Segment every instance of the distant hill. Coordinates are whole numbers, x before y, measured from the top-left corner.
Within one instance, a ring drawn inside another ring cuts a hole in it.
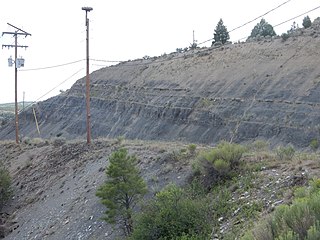
[[[213,144],[221,140],[245,142],[261,139],[268,139],[274,144],[292,144],[298,147],[307,147],[314,138],[320,139],[320,75],[319,60],[320,52],[319,43],[320,25],[318,20],[310,29],[298,29],[285,42],[280,38],[262,38],[244,43],[224,45],[219,47],[203,48],[180,53],[173,53],[162,56],[125,62],[93,72],[90,76],[91,82],[91,121],[93,138],[123,136],[128,139],[161,140],[169,141],[173,140]],[[37,104],[36,108],[42,137],[47,137],[59,135],[68,138],[85,138],[86,132],[85,87],[85,77],[75,83],[71,89],[57,96]],[[31,109],[27,113],[27,122],[21,124],[21,132],[24,136],[35,137],[37,133]],[[14,126],[4,126],[0,131],[0,138],[14,138]]]
[[[0,126],[5,125],[12,119],[14,118],[15,110],[15,103],[2,103],[4,104],[0,104]],[[19,109],[23,109],[23,103],[18,103],[18,107]],[[31,102],[25,102],[24,105],[27,106],[33,103]]]

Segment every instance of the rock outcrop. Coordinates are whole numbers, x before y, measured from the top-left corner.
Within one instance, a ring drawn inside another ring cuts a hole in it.
[[[263,41],[224,45],[219,47],[197,49],[183,53],[173,53],[165,56],[125,62],[98,70],[91,74],[91,121],[93,138],[123,136],[129,139],[142,139],[175,140],[212,144],[222,140],[241,142],[257,139],[266,139],[275,144],[285,144],[290,143],[298,147],[307,147],[312,139],[320,139],[320,101],[319,97],[320,85],[320,77],[319,58],[320,54],[319,39],[313,30],[307,30],[298,37],[290,37],[285,43],[280,39],[267,39]],[[86,137],[85,78],[78,80],[68,91],[35,105],[42,137],[59,136],[70,138]],[[22,136],[35,137],[37,133],[32,111],[28,109],[26,122],[21,122],[21,131]],[[7,125],[0,130],[0,138],[14,138],[14,125]]]

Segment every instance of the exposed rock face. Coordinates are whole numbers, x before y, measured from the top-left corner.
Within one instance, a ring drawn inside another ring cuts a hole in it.
[[[319,139],[320,121],[320,101],[319,97],[320,85],[320,58],[319,38],[311,31],[305,31],[303,35],[296,38],[289,38],[285,43],[278,39],[269,39],[259,42],[228,45],[217,48],[207,48],[181,53],[170,54],[164,57],[136,60],[101,69],[91,74],[91,118],[93,138],[123,136],[127,138],[171,140],[177,140],[206,143],[214,143],[220,140],[240,142],[261,138],[270,140],[274,143],[291,143],[298,147],[306,147],[314,137]],[[85,137],[86,131],[85,102],[85,78],[77,81],[69,91],[37,104],[36,108],[42,137],[61,135],[68,138]],[[23,136],[35,137],[37,134],[31,109],[27,115],[28,123],[21,123],[21,132]],[[14,128],[7,126],[0,131],[0,138],[14,138]]]

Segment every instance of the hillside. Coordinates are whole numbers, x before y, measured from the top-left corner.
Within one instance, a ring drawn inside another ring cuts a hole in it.
[[[4,209],[0,218],[0,234],[4,227],[7,234],[12,231],[5,239],[116,239],[120,232],[101,220],[105,209],[95,194],[97,187],[101,185],[105,179],[104,171],[108,163],[108,157],[112,151],[124,147],[137,156],[139,160],[138,166],[148,186],[148,193],[143,201],[147,200],[169,183],[175,183],[181,186],[188,185],[193,175],[191,166],[196,157],[183,150],[189,146],[175,142],[155,142],[133,141],[118,139],[113,140],[103,139],[96,140],[89,146],[84,142],[74,141],[68,142],[56,139],[49,141],[34,139],[18,146],[13,142],[0,142],[0,161],[5,163],[9,170],[13,180],[12,186],[14,194],[12,199]],[[231,234],[238,236],[258,218],[273,210],[278,204],[291,202],[293,188],[300,186],[305,186],[312,177],[318,176],[319,168],[319,154],[296,153],[293,159],[279,161],[274,153],[266,149],[249,146],[253,151],[248,152],[242,159],[243,168],[234,179],[219,186],[208,193],[208,197],[212,203],[212,212],[221,212],[213,233],[221,239]],[[210,147],[198,145],[196,151],[198,153]]]
[[[93,138],[124,136],[129,139],[162,140],[176,140],[211,144],[223,139],[228,141],[243,142],[259,139],[268,139],[274,144],[285,144],[290,143],[300,148],[307,147],[312,139],[319,138],[320,101],[318,96],[320,88],[319,47],[319,24],[314,23],[312,28],[306,30],[300,29],[284,43],[281,38],[261,40],[193,50],[183,53],[174,53],[162,56],[125,62],[93,72],[90,76],[91,80],[91,117]],[[86,132],[85,103],[85,78],[79,80],[66,92],[37,104],[36,109],[42,137],[61,136],[68,138],[84,137]],[[36,137],[37,133],[31,108],[27,113],[27,122],[21,122],[21,134],[25,137]],[[14,125],[10,124],[3,127],[0,132],[1,139],[14,139]]]
[[[0,104],[0,126],[6,125],[10,120],[11,122],[14,117],[15,105],[14,103],[7,103],[3,104]],[[23,103],[18,103],[18,107],[19,109],[23,109]],[[30,102],[25,102],[25,106],[29,105],[32,103]]]

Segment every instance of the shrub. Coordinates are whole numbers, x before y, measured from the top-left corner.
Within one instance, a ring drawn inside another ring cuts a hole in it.
[[[198,145],[193,144],[189,144],[187,148],[188,148],[189,153],[193,155],[195,153],[197,146]]]
[[[319,143],[317,139],[312,139],[310,143],[310,148],[314,151],[316,151],[318,149],[319,145]]]
[[[23,143],[27,145],[31,145],[31,139],[29,137],[26,137],[23,139]]]
[[[285,33],[284,32],[281,36],[283,42],[284,42],[289,38],[289,34]]]
[[[178,53],[182,53],[183,51],[183,49],[181,48],[176,48],[176,52]]]
[[[12,195],[11,186],[11,178],[8,170],[0,163],[0,210],[2,209],[4,205]]]
[[[304,194],[297,194],[301,196],[295,198],[292,205],[281,205],[277,207],[274,213],[257,226],[242,239],[248,240],[252,239],[259,240],[266,240],[281,239],[285,240],[292,239],[296,240],[301,239],[309,240],[314,239],[319,239],[320,233],[320,190],[318,184],[318,180],[314,180],[311,184],[311,190],[305,189]],[[302,192],[301,187],[298,192]]]
[[[265,151],[269,149],[269,143],[265,141],[261,140],[257,140],[253,142],[250,147],[253,151],[262,152],[260,151]]]
[[[267,36],[271,36],[271,37],[276,35],[276,34],[273,28],[266,20],[262,18],[260,22],[252,29],[250,37],[253,38],[259,36],[257,35],[265,37]]]
[[[125,138],[122,134],[121,136],[118,136],[116,140],[116,144],[119,144],[120,145],[124,142]]]
[[[196,177],[201,181],[204,186],[209,189],[215,184],[220,181],[231,177],[232,175],[238,167],[241,158],[243,154],[246,150],[243,146],[237,144],[233,144],[223,141],[210,151],[201,153],[193,165],[193,169]]]
[[[308,28],[311,27],[312,23],[310,18],[311,17],[308,16],[304,17],[303,22],[302,24],[304,28]]]
[[[106,170],[106,174],[108,178],[104,184],[98,188],[96,195],[101,198],[101,202],[107,207],[104,220],[112,224],[119,223],[126,236],[130,235],[133,229],[132,222],[132,211],[137,203],[144,195],[147,191],[146,183],[144,181],[139,175],[139,171],[136,167],[137,160],[135,156],[129,156],[126,149],[121,149],[112,153],[109,159],[110,163]]]
[[[220,143],[219,143],[216,148],[213,149],[205,156],[207,160],[213,163],[215,160],[220,159],[225,160],[225,161],[230,163],[230,166],[232,169],[238,166],[240,160],[243,154],[246,150],[242,145],[230,143],[224,141]]]
[[[295,153],[295,148],[294,150],[293,146],[290,145],[286,147],[281,146],[276,149],[276,154],[279,160],[290,160],[294,157]]]
[[[230,169],[230,163],[222,159],[218,159],[213,162],[213,166],[215,169],[216,170],[222,175],[224,175],[228,173]]]
[[[197,47],[197,42],[196,44],[195,42],[191,44],[189,48],[192,50],[196,49]]]
[[[155,196],[157,197],[144,207],[142,213],[137,215],[131,239],[135,240],[146,239],[151,240],[162,239],[162,240],[169,239],[184,240],[191,239],[189,240],[208,239],[211,230],[208,212],[208,204],[201,200],[190,197],[186,191],[174,185],[169,185]]]

